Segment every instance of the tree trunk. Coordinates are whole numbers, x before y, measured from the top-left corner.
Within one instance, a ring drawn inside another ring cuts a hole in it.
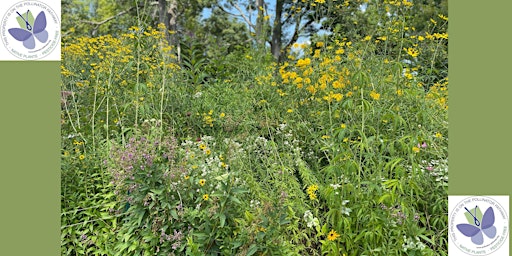
[[[264,22],[265,22],[264,17],[264,0],[256,0],[256,6],[258,15],[257,16],[256,27],[255,31],[256,35],[256,40],[258,47],[264,47],[265,42],[264,27],[265,29]]]
[[[167,17],[168,23],[169,25],[168,30],[170,30],[172,34],[171,33],[169,37],[169,41],[170,45],[172,45],[176,48],[177,56],[178,61],[181,61],[181,49],[179,40],[178,29],[178,23],[177,25],[178,19],[178,7],[177,0],[170,0],[169,7],[167,13]]]
[[[282,37],[282,24],[281,20],[282,16],[284,1],[285,0],[277,0],[276,3],[276,12],[273,29],[272,33],[271,46],[271,52],[274,57],[275,60],[279,62],[281,58],[281,53],[282,41],[281,43]]]
[[[164,24],[166,28],[165,33],[166,38],[169,43],[170,43],[170,32],[169,34],[170,26],[170,19],[168,18],[166,6],[166,0],[158,0],[158,15],[159,13],[158,19],[159,23],[160,23]]]

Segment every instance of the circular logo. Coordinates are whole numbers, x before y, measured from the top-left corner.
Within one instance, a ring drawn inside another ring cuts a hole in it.
[[[493,198],[481,196],[468,197],[460,201],[451,209],[451,213],[449,217],[449,235],[452,242],[459,250],[469,255],[488,255],[499,249],[507,240],[509,229],[507,210],[503,207]]]
[[[55,48],[60,47],[60,22],[59,17],[50,6],[42,2],[36,1],[22,1],[8,8],[0,22],[1,39],[4,46],[11,54],[20,59],[27,60],[35,60],[43,58],[51,53]]]

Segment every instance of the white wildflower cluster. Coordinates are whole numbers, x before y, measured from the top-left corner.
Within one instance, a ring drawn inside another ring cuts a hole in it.
[[[336,190],[342,186],[341,184],[330,184],[331,187],[335,190]]]
[[[343,200],[342,202],[342,206],[343,206],[341,210],[342,214],[344,214],[348,216],[350,216],[350,212],[352,211],[351,209],[345,206],[349,201],[350,200]]]
[[[345,206],[348,202],[349,204],[349,200],[342,200],[342,206],[341,210],[342,214],[348,215],[349,217],[352,210],[349,208]],[[335,195],[339,195],[339,193],[337,190],[342,187],[342,184],[330,184],[330,185],[335,191]],[[345,181],[344,182],[344,183],[348,183],[348,179],[345,178],[341,180]]]
[[[312,228],[313,227],[318,228],[319,226],[319,222],[318,218],[312,216],[314,215],[310,212],[312,211],[307,210],[304,214],[304,221],[305,221],[308,228]]]
[[[200,91],[199,91],[192,96],[192,97],[196,99],[201,97],[202,96],[202,92]]]
[[[264,137],[260,136],[256,137],[252,136],[247,136],[246,141],[245,145],[246,145],[245,149],[251,154],[255,153],[261,155],[266,155],[270,154],[271,150],[271,146],[267,139]]]
[[[412,237],[406,238],[408,237],[404,236],[404,242],[402,245],[402,249],[404,252],[411,251],[423,251],[426,247],[426,246],[423,242],[422,243],[418,237],[415,237],[415,239],[410,238]]]
[[[235,157],[239,155],[243,155],[245,151],[242,144],[238,142],[234,139],[229,138],[225,138],[223,141],[224,145],[228,148],[229,152],[228,153],[230,156]]]
[[[229,167],[224,161],[221,156],[213,153],[211,149],[216,144],[214,138],[211,136],[203,136],[197,140],[193,141],[189,139],[181,143],[182,147],[181,149],[183,153],[186,166],[189,171],[189,175],[200,177],[210,177],[213,175],[220,175],[224,174]]]
[[[251,200],[250,203],[250,208],[254,209],[260,206],[260,201],[256,200]]]
[[[436,183],[437,181],[439,185],[447,187],[448,185],[448,159],[443,159],[439,160],[431,160],[429,161],[423,160],[421,165],[420,166],[422,172],[428,172],[431,176],[435,177]]]

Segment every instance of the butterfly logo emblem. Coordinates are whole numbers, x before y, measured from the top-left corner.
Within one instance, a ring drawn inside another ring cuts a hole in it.
[[[48,33],[45,29],[47,24],[45,12],[41,11],[35,19],[29,9],[23,17],[19,12],[15,12],[18,14],[17,20],[21,28],[12,28],[7,30],[17,41],[22,41],[25,48],[30,49],[34,49],[36,44],[34,37],[41,43],[45,43],[48,39]]]
[[[469,222],[475,225],[463,223],[456,226],[459,231],[464,235],[471,238],[472,242],[477,245],[482,245],[484,241],[484,234],[491,239],[496,236],[497,230],[494,225],[495,219],[494,211],[492,207],[489,207],[483,215],[477,205],[472,212],[465,207],[464,207],[467,212],[465,214]]]

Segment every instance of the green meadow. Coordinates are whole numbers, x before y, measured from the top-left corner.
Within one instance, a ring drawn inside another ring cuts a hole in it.
[[[353,1],[366,4],[366,29],[350,35],[334,28],[330,33],[317,33],[304,40],[290,43],[277,61],[268,46],[252,43],[222,50],[195,35],[182,38],[179,46],[170,42],[167,26],[138,21],[124,29],[91,35],[76,33],[74,29],[62,38],[61,87],[61,255],[447,255],[448,113],[447,16],[437,11],[418,28],[414,26],[413,1]],[[345,8],[341,1],[288,1],[319,15],[336,16],[336,3]],[[328,4],[330,13],[321,12],[321,6]]]

